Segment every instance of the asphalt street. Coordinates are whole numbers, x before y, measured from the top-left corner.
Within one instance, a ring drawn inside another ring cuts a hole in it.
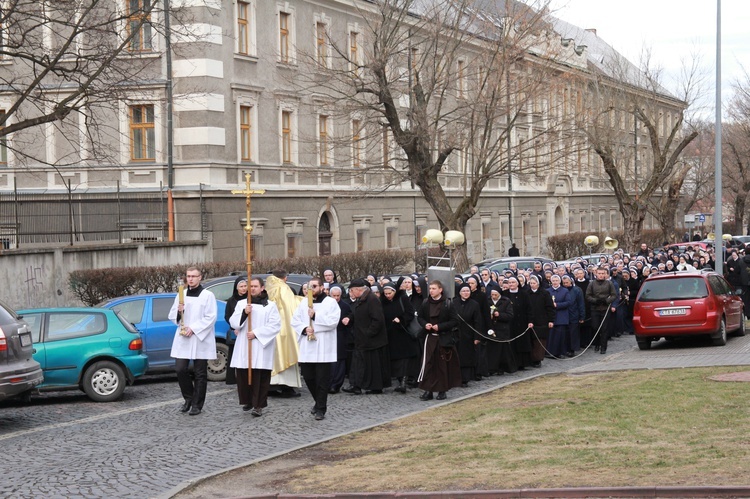
[[[174,375],[150,376],[129,387],[121,401],[102,404],[89,401],[82,392],[62,392],[35,397],[31,404],[0,402],[0,447],[6,457],[0,487],[0,497],[168,497],[201,478],[287,452],[343,434],[384,423],[442,403],[448,403],[530,377],[557,372],[585,372],[632,369],[727,365],[750,365],[750,337],[732,338],[725,347],[711,347],[709,342],[660,342],[650,351],[638,351],[633,336],[612,339],[606,356],[590,351],[575,359],[545,360],[541,369],[530,369],[470,383],[469,387],[451,390],[446,401],[420,402],[418,389],[404,395],[388,390],[384,395],[362,395],[336,394],[329,397],[329,413],[324,421],[315,421],[309,411],[313,401],[304,387],[300,398],[288,399],[271,398],[263,417],[255,418],[240,409],[234,387],[211,382],[203,414],[193,417],[178,412],[182,400]]]

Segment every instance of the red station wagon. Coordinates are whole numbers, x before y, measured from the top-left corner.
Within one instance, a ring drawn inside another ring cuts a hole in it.
[[[720,274],[708,271],[681,271],[649,277],[641,286],[634,308],[633,324],[638,345],[641,350],[651,349],[651,342],[659,339],[695,335],[710,335],[714,345],[721,346],[726,344],[729,331],[741,336],[745,335],[745,325],[742,298]]]

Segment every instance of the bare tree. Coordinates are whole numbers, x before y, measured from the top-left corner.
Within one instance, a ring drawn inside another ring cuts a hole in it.
[[[106,0],[8,0],[0,12],[0,59],[8,62],[0,68],[0,96],[4,106],[0,115],[0,137],[6,147],[12,150],[19,166],[27,163],[61,165],[78,164],[82,161],[111,159],[105,145],[110,134],[120,134],[111,120],[118,101],[146,82],[163,90],[165,85],[159,56],[165,44],[156,42],[157,36],[163,30],[165,14],[160,7],[169,3],[156,0],[136,0],[125,2]],[[50,163],[40,152],[38,131],[35,135],[29,131],[46,125],[54,126],[62,133],[56,134],[67,142],[63,152]],[[181,10],[171,11],[173,18]],[[111,142],[120,144],[120,136]],[[4,138],[13,135],[12,141]]]
[[[359,32],[350,32],[348,40],[327,39],[334,57],[329,61],[319,53],[307,55],[310,78],[299,83],[316,98],[331,104],[330,110],[351,127],[345,134],[354,175],[365,180],[366,190],[381,190],[404,185],[418,188],[438,218],[442,230],[465,230],[467,222],[474,216],[483,191],[491,180],[507,174],[511,164],[515,173],[546,171],[544,138],[549,134],[541,94],[548,95],[550,84],[548,65],[559,45],[559,38],[549,34],[543,4],[533,9],[517,1],[484,2],[473,0],[449,0],[438,2],[415,2],[403,0],[376,0],[365,5],[359,13],[364,22]],[[458,250],[457,266],[469,267],[464,244]],[[445,189],[447,184],[460,192],[460,197]]]
[[[682,152],[698,134],[695,130],[683,131],[687,125],[685,112],[699,82],[698,59],[694,57],[684,76],[681,98],[673,97],[661,84],[659,71],[650,68],[646,56],[640,70],[614,52],[611,58],[587,75],[588,100],[585,112],[577,114],[576,127],[586,133],[591,147],[602,161],[603,169],[612,187],[622,215],[624,232],[621,247],[634,249],[639,244],[644,222],[652,197],[663,188],[668,198],[672,196],[670,203],[676,202],[689,165],[680,167]],[[660,220],[669,227],[674,227],[674,212],[665,213],[673,220]]]
[[[733,234],[740,234],[744,232],[745,218],[747,208],[748,196],[750,196],[750,76],[746,75],[745,82],[738,81],[734,86],[736,92],[728,107],[729,122],[724,125],[723,148],[727,153],[723,156],[722,172],[725,180],[723,184],[725,188],[724,196],[732,201],[734,223]]]

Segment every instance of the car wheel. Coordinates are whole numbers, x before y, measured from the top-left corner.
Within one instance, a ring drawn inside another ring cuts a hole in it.
[[[736,330],[734,334],[739,337],[745,336],[746,332],[746,327],[744,314],[740,319],[740,327]]]
[[[226,344],[217,342],[216,345],[216,350],[217,356],[215,360],[208,360],[208,381],[224,381],[226,377],[226,371],[229,364],[229,349]]]
[[[722,346],[726,345],[727,341],[727,333],[726,322],[724,318],[722,318],[719,328],[719,330],[716,335],[712,336],[713,346]]]
[[[637,344],[640,350],[650,350],[651,348],[651,344],[652,344],[651,340],[643,340],[637,339]]]
[[[83,378],[83,390],[91,399],[97,402],[110,402],[119,399],[122,395],[125,389],[127,382],[123,369],[116,363],[109,361],[100,361],[91,365],[85,372]]]

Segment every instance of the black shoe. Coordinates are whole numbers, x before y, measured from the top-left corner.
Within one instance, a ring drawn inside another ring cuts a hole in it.
[[[606,354],[606,349],[601,349],[600,352],[601,355]]]
[[[600,346],[596,345],[595,348],[595,352],[601,351],[600,350]]]
[[[189,412],[188,414],[191,416],[199,415],[201,413],[201,409],[196,407],[192,407]]]
[[[325,418],[325,414],[321,411],[319,411],[315,413],[315,417],[314,419],[318,421],[322,420]]]
[[[253,408],[250,412],[251,415],[255,417],[259,417],[262,416],[262,409],[260,408]]]
[[[439,392],[436,398],[438,400],[444,400],[447,398],[446,393],[447,392]]]
[[[383,392],[382,388],[377,390],[367,390],[366,389],[365,394],[382,394]]]
[[[317,411],[316,410],[316,406],[313,406],[311,410],[310,409],[310,414],[315,415]]]
[[[394,388],[394,392],[396,392],[404,394],[407,392],[405,385],[401,384],[398,387]]]
[[[567,357],[571,358],[575,357],[575,352],[571,351],[569,352],[567,352],[566,355]]]
[[[242,408],[244,412],[250,411],[252,409],[252,405],[251,404],[247,404],[242,407]]]
[[[531,367],[536,368],[541,368],[541,362],[533,362],[531,365]]]
[[[474,377],[474,380],[476,381],[480,381],[484,378],[482,376],[478,375]]]
[[[186,400],[181,407],[180,410],[181,413],[185,413],[189,411],[191,407],[192,403],[192,401]]]
[[[463,388],[467,388],[468,387],[468,383],[465,382],[461,384],[462,389]]]
[[[433,393],[428,391],[424,391],[420,396],[419,399],[423,401],[433,400]]]
[[[342,388],[342,391],[346,393],[354,394],[358,395],[362,393],[361,389],[357,387],[350,386],[346,388]]]
[[[328,393],[331,394],[335,394],[339,393],[340,389],[335,389],[331,388]]]

